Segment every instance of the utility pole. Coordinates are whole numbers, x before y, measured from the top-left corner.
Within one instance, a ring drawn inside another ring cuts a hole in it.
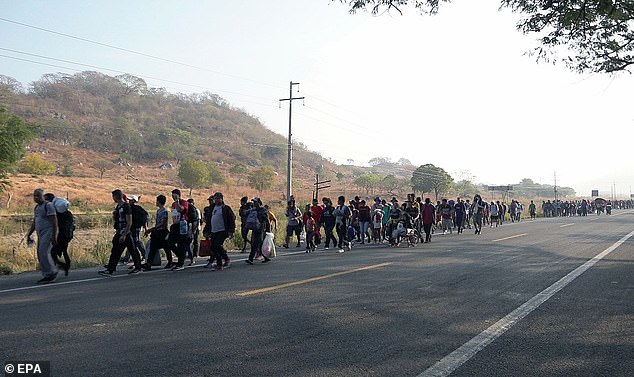
[[[292,193],[292,101],[295,100],[303,99],[306,97],[293,97],[292,92],[294,85],[299,85],[299,83],[294,83],[290,81],[289,97],[285,99],[280,99],[280,106],[282,101],[289,101],[289,120],[288,143],[288,148],[287,171],[287,200],[290,200]]]
[[[315,183],[314,182],[315,190],[312,192],[314,193],[314,197],[312,198],[319,200],[319,190],[321,190],[332,187],[330,185],[322,186],[324,184],[328,184],[332,181],[331,180],[321,181],[319,181],[319,174],[316,174]]]

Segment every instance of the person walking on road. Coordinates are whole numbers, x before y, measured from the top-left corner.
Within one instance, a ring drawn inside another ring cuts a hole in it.
[[[288,200],[285,215],[287,219],[287,225],[285,242],[283,245],[284,248],[288,248],[290,240],[293,234],[295,234],[297,238],[297,247],[301,246],[300,238],[302,229],[301,223],[302,215],[301,211],[297,208],[294,200]]]
[[[155,220],[155,226],[146,230],[145,235],[150,235],[150,249],[145,264],[142,265],[143,270],[147,271],[151,270],[151,264],[159,250],[164,249],[168,258],[168,264],[172,263],[171,253],[168,253],[169,249],[168,237],[169,233],[168,224],[169,213],[165,207],[167,200],[166,196],[162,195],[158,195],[156,198],[156,205],[158,208]]]
[[[132,210],[130,204],[124,200],[123,192],[117,189],[112,192],[113,201],[117,204],[114,213],[115,227],[116,231],[112,241],[112,246],[109,261],[104,270],[99,271],[99,274],[106,276],[112,276],[120,259],[123,252],[126,248],[130,250],[132,258],[134,262],[134,268],[128,274],[136,274],[142,271],[141,266],[141,261],[139,253],[133,242],[131,235],[132,219]]]
[[[249,225],[252,230],[251,247],[251,251],[247,260],[245,260],[246,263],[252,265],[257,254],[261,252],[262,245],[264,240],[264,236],[266,232],[270,232],[270,225],[268,213],[268,210],[262,206],[262,201],[258,196],[252,199],[253,206],[247,218],[247,223],[256,225]],[[263,259],[262,263],[268,263],[271,259],[267,256],[263,255]]]
[[[426,198],[424,203],[421,207],[421,216],[423,225],[423,229],[425,233],[425,243],[431,242],[432,227],[435,225],[436,210],[432,203],[430,198]]]
[[[214,267],[211,260],[206,267],[215,271],[220,271],[231,266],[231,262],[226,250],[223,245],[227,238],[232,238],[235,232],[236,227],[235,222],[236,217],[231,207],[224,203],[224,195],[220,192],[216,192],[213,196],[214,203],[212,204],[208,213],[209,218],[204,220],[210,225],[209,235],[211,240],[211,249],[213,256],[217,259]]]
[[[44,199],[44,191],[41,189],[36,189],[33,194],[33,198],[36,205],[34,209],[34,219],[29,230],[26,235],[27,243],[32,244],[33,242],[31,237],[34,231],[38,236],[37,245],[37,255],[41,272],[43,276],[37,283],[40,284],[45,284],[53,282],[56,278],[58,273],[53,260],[51,253],[53,246],[57,245],[58,229],[57,215],[53,203],[49,202]]]

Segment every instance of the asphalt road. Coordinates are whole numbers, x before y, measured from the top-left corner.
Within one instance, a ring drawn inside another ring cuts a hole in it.
[[[611,216],[544,219],[505,225],[496,229],[485,228],[479,237],[468,231],[461,235],[434,236],[432,243],[412,248],[366,247],[339,254],[334,251],[282,253],[270,264],[247,265],[235,254],[233,268],[216,273],[197,266],[178,272],[157,271],[128,277],[122,269],[115,278],[99,277],[94,269],[71,271],[71,275],[47,286],[34,286],[39,276],[34,272],[0,278],[0,353],[2,360],[51,360],[52,376],[421,376],[434,375],[475,376],[634,376],[634,212],[620,211]]]

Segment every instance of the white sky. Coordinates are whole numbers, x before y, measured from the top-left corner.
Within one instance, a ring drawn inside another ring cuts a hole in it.
[[[368,14],[349,15],[347,6],[327,0],[138,1],[0,1],[2,18],[191,65],[175,64],[117,50],[0,20],[0,55],[17,57],[75,69],[58,68],[0,57],[0,73],[14,78],[27,85],[45,73],[96,70],[113,76],[118,73],[18,54],[8,49],[125,72],[145,78],[150,86],[185,93],[211,91],[262,120],[266,126],[285,136],[288,129],[288,102],[278,106],[278,99],[288,97],[289,81],[300,82],[298,96],[306,96],[305,107],[300,100],[293,104],[293,138],[343,164],[350,158],[364,165],[372,157],[408,158],[416,165],[431,163],[444,168],[457,179],[472,176],[477,183],[510,184],[525,178],[552,185],[555,171],[559,185],[575,187],[579,195],[589,195],[594,188],[609,196],[613,183],[618,194],[629,195],[634,178],[630,165],[634,118],[631,101],[634,79],[627,73],[615,77],[571,74],[565,67],[536,62],[523,54],[535,46],[534,36],[525,36],[514,30],[518,16],[498,9],[498,0],[458,0],[442,7],[439,16],[422,16],[410,8],[403,17],[395,13],[374,17]]]

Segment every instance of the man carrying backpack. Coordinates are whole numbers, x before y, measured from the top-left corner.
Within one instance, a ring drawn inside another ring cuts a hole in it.
[[[244,261],[252,266],[257,253],[261,253],[262,246],[264,239],[265,232],[270,232],[270,225],[268,211],[264,206],[263,208],[261,199],[257,197],[252,199],[253,207],[247,216],[246,225],[252,231],[251,246],[251,251],[247,260]],[[267,256],[263,255],[264,259],[262,263],[268,263],[271,259]]]
[[[231,261],[223,245],[225,240],[233,237],[236,228],[235,221],[236,217],[231,207],[225,204],[223,194],[217,191],[213,196],[213,203],[206,212],[206,216],[205,220],[206,224],[205,229],[209,229],[207,234],[211,240],[211,247],[212,255],[206,267],[216,271],[220,271],[231,266]],[[216,260],[215,267],[213,263],[214,256]]]
[[[131,195],[128,199],[132,212],[132,220],[131,235],[134,245],[140,254],[142,261],[146,254],[145,246],[141,239],[141,231],[147,231],[148,225],[149,214],[142,206],[138,204],[140,198],[135,195]],[[124,259],[128,262],[131,250],[128,250]]]
[[[66,200],[51,193],[44,194],[45,201],[53,203],[55,209],[58,223],[58,231],[57,244],[52,246],[51,255],[55,264],[59,267],[64,270],[66,276],[68,276],[71,263],[70,257],[68,253],[68,245],[73,238],[75,228],[73,215],[69,209],[68,210],[70,203]],[[60,262],[59,258],[63,256],[64,262]]]
[[[338,238],[338,252],[343,254],[344,250],[344,242],[348,249],[351,250],[351,242],[346,241],[347,237],[348,225],[350,224],[350,220],[352,213],[349,207],[345,205],[345,196],[338,196],[338,204],[334,212],[335,219],[336,225],[336,230]]]
[[[109,261],[104,270],[99,271],[98,273],[105,276],[112,276],[120,259],[123,250],[127,247],[131,252],[134,263],[134,269],[128,274],[136,274],[142,271],[140,256],[134,245],[130,234],[132,225],[132,212],[130,204],[124,198],[123,192],[117,189],[112,192],[112,198],[117,205],[113,214],[115,222],[114,226],[116,230],[112,240],[112,247]]]
[[[177,263],[171,266],[168,264],[165,268],[171,268],[172,271],[184,270],[184,262],[186,254],[186,246],[189,241],[189,228],[187,220],[188,208],[189,205],[187,201],[181,198],[181,191],[175,188],[172,192],[173,203],[171,209],[172,224],[170,227],[169,239],[170,249],[177,255]]]

